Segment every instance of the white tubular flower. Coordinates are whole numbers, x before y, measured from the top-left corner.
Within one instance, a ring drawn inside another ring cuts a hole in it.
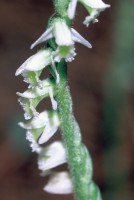
[[[73,192],[73,188],[71,180],[69,176],[68,172],[64,171],[65,172],[56,172],[52,174],[49,180],[47,185],[43,188],[44,190],[50,193],[57,194],[69,194]]]
[[[58,115],[56,111],[45,111],[39,114],[27,123],[24,123],[20,122],[19,124],[21,127],[26,129],[30,131],[35,135],[38,135],[39,140],[38,141],[39,144],[42,144],[48,141],[54,134],[57,130],[60,123]],[[35,132],[36,130],[36,134]],[[40,139],[39,137],[40,135]]]
[[[46,50],[41,50],[26,60],[18,69],[15,74],[17,76],[21,74],[25,71],[39,71],[41,70],[48,65],[51,64],[51,55],[52,51],[49,49],[44,49]]]
[[[97,22],[99,21],[95,18],[99,15],[100,12],[105,10],[107,8],[111,6],[109,4],[105,4],[102,0],[79,0],[77,1],[81,2],[90,14],[90,15],[86,17],[84,22],[83,23],[88,27],[91,21],[92,22],[94,23]]]
[[[43,171],[45,171],[49,169],[53,168],[66,162],[66,156],[65,149],[62,142],[58,141],[55,142],[48,146],[42,149],[42,150],[39,156],[38,161],[38,168]]]
[[[57,108],[57,103],[54,98],[54,92],[55,94],[53,84],[51,83],[49,79],[45,80],[43,80],[42,83],[42,88],[40,88],[37,86],[36,86],[32,88],[30,88],[23,93],[17,92],[17,95],[21,97],[27,99],[22,102],[27,101],[29,101],[29,103],[31,107],[32,110],[32,108],[35,109],[35,106],[32,105],[33,101],[31,100],[35,100],[37,102],[43,99],[41,98],[43,95],[43,98],[50,96],[50,97],[52,104],[53,109],[56,110]]]
[[[53,55],[54,61],[59,62],[61,58],[63,58],[67,61],[69,61],[69,62],[73,60],[76,54],[75,52],[74,43],[77,42],[78,42],[88,47],[89,48],[91,48],[91,44],[80,35],[76,30],[69,28],[64,19],[60,19],[58,18],[57,20],[56,18],[50,28],[47,29],[31,46],[31,48],[33,48],[37,45],[42,42],[44,42],[51,38],[55,38],[55,41],[58,46],[57,50],[54,53],[53,51]]]
[[[44,49],[42,50],[41,50],[26,60],[17,70],[15,74],[17,76],[21,74],[23,75],[25,79],[24,81],[31,84],[32,85],[39,85],[41,89],[42,87],[42,83],[39,79],[39,76],[41,72],[43,69],[44,68],[49,65],[52,65],[53,68],[56,76],[56,81],[59,82],[59,76],[55,68],[55,66],[53,66],[52,57],[52,50],[50,49]]]

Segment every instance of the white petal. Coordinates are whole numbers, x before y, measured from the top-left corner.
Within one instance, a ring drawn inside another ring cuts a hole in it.
[[[69,46],[74,44],[74,43],[71,36],[71,32],[69,28],[64,20],[56,20],[54,24],[53,33],[55,37],[55,42],[56,40],[57,45],[62,46]]]
[[[106,8],[110,7],[110,5],[106,4],[101,0],[78,0],[84,4],[86,5],[84,6],[88,6],[94,9],[102,9],[102,10]]]
[[[34,55],[30,57],[17,69],[17,70],[15,74],[15,76],[17,76],[23,73],[24,70],[25,72],[25,67],[30,61]]]
[[[89,48],[92,48],[92,45],[78,33],[75,29],[71,28],[72,36],[73,40],[76,42],[78,42],[84,45]]]
[[[50,60],[51,56],[51,51],[49,50],[40,50],[39,52],[35,54],[27,64],[26,66],[25,64],[25,69],[31,71],[38,71],[42,69],[46,66],[50,64],[51,62],[51,58]]]
[[[20,66],[16,72],[15,76],[16,74],[16,76],[26,71],[38,71],[42,69],[51,63],[51,51],[49,50],[41,50],[29,58]]]
[[[47,185],[44,188],[44,190],[50,193],[57,194],[69,194],[73,192],[73,189],[71,180],[68,173],[66,172],[62,172],[58,173],[59,172],[55,173],[51,176],[49,181]]]
[[[77,2],[79,0],[71,0],[69,4],[68,11],[68,15],[69,19],[73,20],[72,19],[74,18],[76,10]]]
[[[35,42],[31,45],[31,49],[32,49],[37,45],[48,40],[49,38],[50,40],[53,36],[52,31],[53,28],[51,27],[47,29]]]
[[[42,144],[48,141],[56,132],[58,128],[57,126],[54,126],[47,124],[40,138],[39,139],[38,143],[41,144]]]
[[[65,149],[62,143],[62,142],[57,141],[53,143],[47,147],[44,148],[41,153],[38,160],[38,168],[43,171],[53,168],[66,162],[66,156]]]

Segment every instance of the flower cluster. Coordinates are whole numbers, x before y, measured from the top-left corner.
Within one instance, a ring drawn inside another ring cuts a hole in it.
[[[20,66],[16,72],[16,76],[20,75],[20,74],[24,77],[24,81],[29,84],[28,88],[24,93],[16,92],[19,97],[19,101],[23,108],[25,113],[24,114],[25,119],[29,121],[25,123],[21,122],[18,124],[23,128],[27,130],[26,136],[27,140],[29,140],[32,150],[38,154],[38,166],[41,171],[43,175],[51,174],[50,179],[48,183],[43,189],[47,191],[53,193],[67,194],[73,191],[72,187],[72,183],[67,172],[54,172],[50,170],[59,165],[67,162],[67,158],[65,148],[61,141],[57,141],[45,147],[42,144],[46,143],[57,131],[60,126],[61,121],[59,115],[58,110],[58,106],[55,97],[57,94],[56,85],[60,84],[60,76],[57,70],[57,65],[63,58],[66,62],[70,62],[75,59],[76,54],[75,49],[75,41],[82,44],[91,49],[91,44],[85,39],[73,28],[68,25],[67,20],[59,15],[58,17],[53,17],[46,31],[31,45],[31,49],[42,42],[46,42],[53,41],[55,47],[53,49],[50,44],[49,47],[43,48],[35,54],[29,58]],[[68,20],[72,20],[75,15],[77,3],[80,2],[86,8],[90,15],[86,17],[84,23],[87,27],[90,22],[95,22],[98,20],[96,18],[100,12],[110,5],[105,4],[100,0],[70,0],[67,9],[67,14]],[[46,110],[40,113],[37,110],[37,106],[43,99],[49,97],[50,97],[52,108],[51,110]],[[51,68],[52,72],[52,76],[44,80],[39,79],[42,72],[47,66]]]

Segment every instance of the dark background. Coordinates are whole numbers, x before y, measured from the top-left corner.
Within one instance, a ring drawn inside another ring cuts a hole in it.
[[[88,49],[80,44],[76,44],[77,54],[75,61],[69,64],[69,71],[68,78],[74,105],[74,111],[76,118],[80,125],[83,137],[83,141],[87,146],[93,159],[94,167],[94,178],[101,190],[105,200],[133,200],[134,178],[133,171],[134,161],[133,157],[134,149],[134,111],[133,62],[134,43],[133,40],[133,21],[134,17],[132,9],[134,4],[131,0],[127,1],[115,1],[110,0],[105,3],[111,3],[111,8],[102,13],[99,18],[99,23],[93,24],[87,29],[82,23],[87,13],[83,7],[79,4],[74,24],[74,28],[90,41],[93,47],[92,49]],[[28,57],[37,51],[38,47],[34,50],[29,49],[30,45],[43,33],[46,27],[48,19],[53,12],[53,6],[51,0],[0,0],[0,65],[1,69],[0,78],[0,172],[0,200],[26,200],[63,199],[74,199],[71,195],[65,196],[53,195],[45,193],[42,189],[45,182],[44,178],[40,177],[36,162],[36,154],[32,154],[25,139],[25,131],[18,127],[17,123],[23,119],[23,112],[17,100],[16,91],[23,92],[27,87],[23,81],[22,77],[15,77],[15,71]],[[42,109],[47,108],[48,102],[41,104]],[[59,137],[55,135],[55,140]]]

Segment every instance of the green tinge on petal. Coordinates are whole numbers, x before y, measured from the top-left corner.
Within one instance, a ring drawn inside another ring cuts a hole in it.
[[[32,86],[40,85],[39,86],[41,85],[41,81],[39,79],[40,73],[41,75],[42,70],[41,70],[36,72],[32,71],[23,71],[22,75],[24,78],[24,82],[25,82],[31,85]]]
[[[58,115],[56,111],[45,111],[41,113],[36,116],[27,123],[21,123],[20,125],[24,128],[28,130],[36,129],[45,127],[48,124],[52,126],[58,126],[59,124],[59,120]]]
[[[59,49],[59,53],[61,56],[62,57],[66,57],[66,54],[67,56],[72,48],[72,46],[60,46]]]
[[[32,99],[36,98],[40,96],[48,96],[50,88],[54,91],[53,92],[55,91],[54,86],[55,86],[53,82],[48,79],[47,80],[43,80],[42,82],[42,86],[41,88],[37,86],[30,88],[29,89],[22,93],[19,93],[18,91],[17,95],[23,97],[23,98]]]
[[[32,129],[31,132],[35,140],[35,141],[39,141],[38,140],[42,133],[44,129],[44,127],[42,128],[36,129]]]
[[[37,106],[44,98],[49,97],[50,97],[52,104],[53,109],[56,110],[57,108],[57,104],[55,100],[54,101],[54,96],[56,93],[55,85],[54,84],[53,80],[48,79],[43,81],[42,82],[42,88],[40,88],[37,86],[30,88],[23,93],[21,93],[17,92],[17,95],[20,96],[19,101],[25,112],[25,119],[29,119],[33,116],[36,116],[38,112],[36,112],[36,108]]]
[[[39,114],[38,113],[36,110],[37,105],[46,97],[48,96],[44,95],[44,96],[40,96],[36,98],[32,99],[28,99],[21,97],[20,96],[19,101],[21,105],[22,106],[25,113],[25,115],[24,113],[25,119],[29,119]]]

